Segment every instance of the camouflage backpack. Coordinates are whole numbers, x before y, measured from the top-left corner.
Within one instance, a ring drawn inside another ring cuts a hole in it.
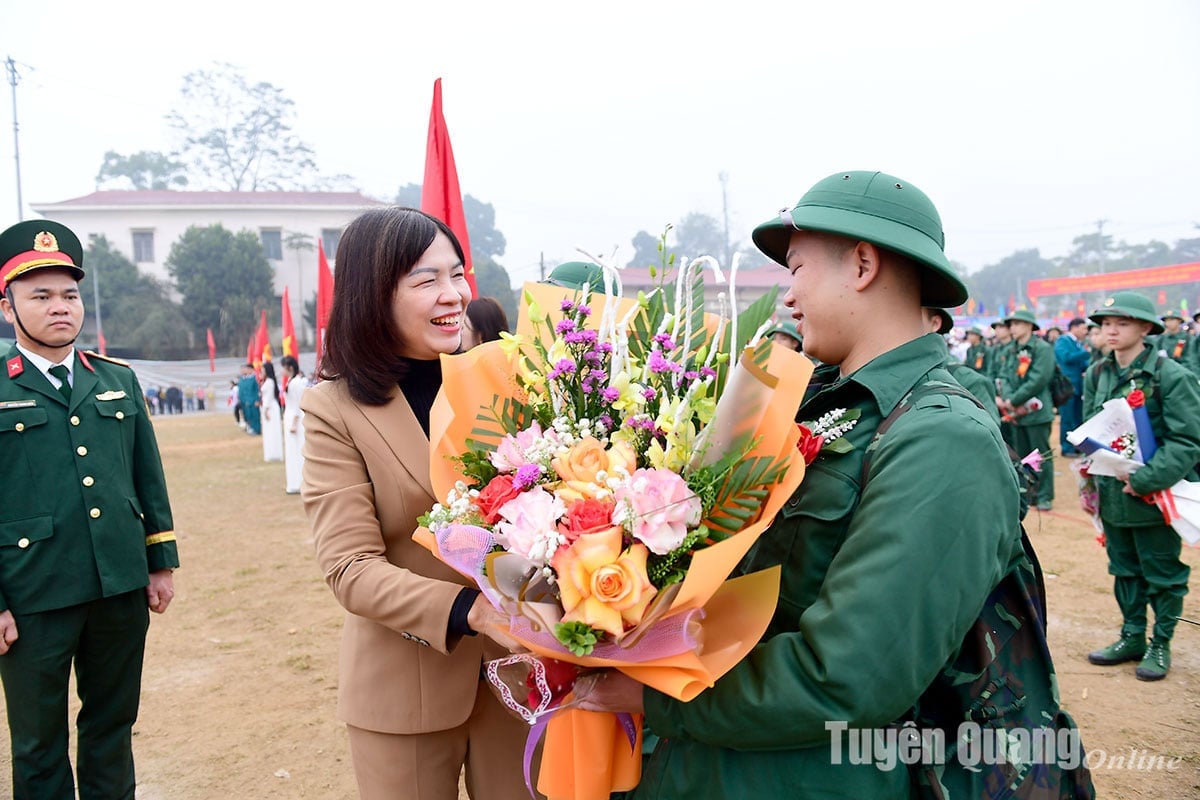
[[[932,753],[931,762],[910,765],[915,796],[925,800],[1094,800],[1095,792],[1074,720],[1060,708],[1057,684],[1046,638],[1046,607],[1044,581],[1039,562],[1022,523],[1021,538],[1023,557],[989,594],[977,618],[963,640],[953,662],[942,669],[910,712],[896,724],[939,733],[943,751]],[[864,460],[860,485],[866,487],[871,454],[892,424],[922,398],[931,394],[959,395],[980,406],[978,399],[957,384],[932,379],[914,388],[879,426]],[[1069,742],[1068,752],[1025,751],[1033,732],[1055,743]],[[1009,448],[1022,490],[1022,517],[1027,506],[1025,470]],[[988,758],[999,749],[1001,758]],[[999,745],[989,750],[984,741]]]

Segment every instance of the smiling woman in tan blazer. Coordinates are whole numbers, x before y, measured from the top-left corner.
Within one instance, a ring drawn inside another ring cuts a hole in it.
[[[411,540],[417,518],[435,503],[429,479],[428,416],[441,381],[439,355],[459,350],[463,309],[470,298],[460,245],[446,225],[413,209],[388,208],[368,211],[353,221],[343,234],[337,252],[335,289],[319,383],[303,395],[306,431],[303,499],[313,529],[318,562],[337,600],[347,610],[340,651],[338,714],[347,723],[351,753],[361,798],[456,800],[459,776],[465,765],[468,793],[478,800],[526,799],[521,759],[528,728],[505,711],[480,678],[481,662],[507,654],[502,646],[480,634],[500,617],[468,582]]]

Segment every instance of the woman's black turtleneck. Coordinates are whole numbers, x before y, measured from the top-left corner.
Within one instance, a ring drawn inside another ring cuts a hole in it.
[[[440,359],[430,360],[420,360],[404,358],[403,362],[407,370],[405,376],[397,383],[427,437],[429,436],[430,414],[432,405],[442,382]],[[475,635],[468,622],[468,613],[480,591],[471,587],[462,587],[452,606],[447,625],[448,640],[454,640],[464,635]]]
[[[399,387],[427,437],[429,436],[430,411],[432,404],[441,385],[442,379],[440,359],[422,360],[403,358],[408,373],[399,381]]]

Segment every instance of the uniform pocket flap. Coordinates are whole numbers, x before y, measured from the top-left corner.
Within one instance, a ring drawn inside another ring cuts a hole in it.
[[[131,398],[125,397],[116,400],[98,401],[95,405],[97,412],[102,416],[110,418],[121,419],[135,415],[139,413],[138,406]]]
[[[36,517],[0,522],[0,547],[8,546],[27,547],[31,543],[47,539],[53,535],[53,518],[49,514]]]
[[[815,463],[808,467],[808,473],[797,492],[789,499],[780,512],[780,516],[787,519],[804,516],[824,521],[834,521],[845,518],[852,513],[859,499],[859,488],[853,480],[839,472]]]
[[[29,428],[42,425],[47,422],[47,413],[45,408],[33,405],[31,406],[13,407],[5,408],[0,406],[0,432],[7,432],[14,431],[19,432]]]

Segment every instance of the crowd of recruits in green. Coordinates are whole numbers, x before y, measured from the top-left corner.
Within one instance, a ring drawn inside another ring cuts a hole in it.
[[[1145,467],[1125,482],[1106,477],[1096,478],[1110,574],[1114,575],[1114,593],[1124,621],[1117,642],[1089,654],[1089,662],[1105,666],[1139,660],[1135,675],[1142,680],[1158,680],[1166,676],[1171,664],[1170,645],[1188,587],[1189,568],[1180,559],[1182,541],[1155,506],[1143,499],[1184,479],[1197,479],[1200,468],[1200,336],[1183,329],[1184,316],[1174,309],[1159,317],[1149,299],[1134,291],[1115,292],[1089,317],[1092,361],[1084,380],[1083,419],[1096,414],[1107,400],[1126,397],[1137,387],[1148,395],[1147,404],[1159,450]],[[963,363],[995,383],[998,398],[1018,400],[1039,395],[1041,410],[1003,423],[1005,438],[1021,453],[1035,442],[1045,458],[1049,453],[1049,429],[1053,414],[1047,392],[1055,358],[1051,346],[1029,331],[1038,329],[1035,317],[1021,308],[992,324],[997,337],[986,344],[978,327],[968,330],[970,344]],[[1155,611],[1155,623],[1147,645],[1147,605]],[[1048,509],[1053,498],[1039,492],[1039,508]],[[1022,374],[1022,355],[1030,359]],[[1199,311],[1192,318],[1200,330]],[[1041,483],[1052,491],[1052,480]]]

